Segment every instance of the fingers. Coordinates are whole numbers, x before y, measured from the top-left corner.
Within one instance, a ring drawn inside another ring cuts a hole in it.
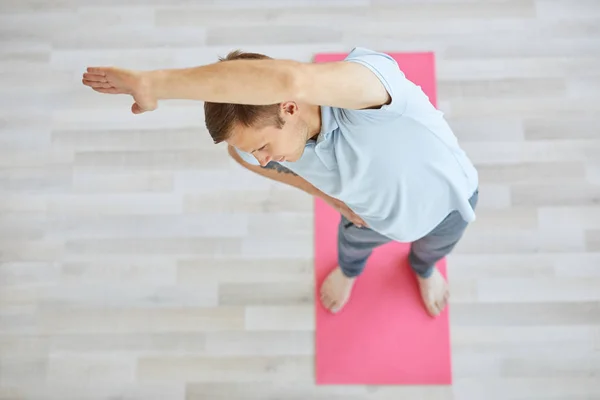
[[[96,74],[88,73],[84,73],[83,75],[83,79],[87,81],[94,82],[108,82],[105,75]]]
[[[339,210],[341,214],[345,216],[346,219],[356,226],[361,227],[365,225],[364,221],[353,212],[352,211],[347,209],[342,209],[344,210]]]
[[[351,221],[353,224],[360,228],[365,227],[366,225],[366,223],[359,217],[355,215],[353,215]]]
[[[112,87],[112,85],[111,84],[106,82],[107,81],[99,81],[89,80],[84,78],[82,81],[83,84],[87,86],[91,87],[95,89],[108,89]]]
[[[148,111],[152,111],[152,109],[150,109],[142,108],[138,103],[134,103],[131,108],[132,113],[136,114],[140,114]]]
[[[106,76],[106,68],[98,67],[88,67],[87,70],[88,73],[95,75]]]
[[[93,88],[93,90],[100,93],[111,94],[120,94],[120,92],[115,88]]]
[[[140,114],[144,112],[141,108],[137,103],[134,103],[131,108],[132,113],[136,114]]]

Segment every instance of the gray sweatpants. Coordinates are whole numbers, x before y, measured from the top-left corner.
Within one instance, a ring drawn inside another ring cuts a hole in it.
[[[451,252],[462,236],[468,224],[464,220],[458,211],[453,211],[437,226],[428,234],[412,243],[409,255],[409,261],[412,268],[417,274],[424,278],[429,277],[433,271],[436,263]],[[349,277],[358,276],[363,270],[369,257],[374,249],[391,241],[391,239],[368,228],[359,228],[342,216],[338,232],[338,262],[344,274]],[[478,189],[469,200],[471,207],[475,210],[478,200]]]

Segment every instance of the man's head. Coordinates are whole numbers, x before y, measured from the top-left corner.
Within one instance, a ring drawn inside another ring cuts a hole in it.
[[[255,156],[261,165],[265,165],[270,161],[296,161],[302,156],[306,142],[312,135],[306,120],[309,107],[297,103],[293,101],[286,101],[281,103],[269,105],[251,105],[205,102],[204,106],[206,126],[215,143],[226,142],[230,145]],[[270,59],[270,57],[261,54],[233,51],[219,61],[226,61],[242,59]]]

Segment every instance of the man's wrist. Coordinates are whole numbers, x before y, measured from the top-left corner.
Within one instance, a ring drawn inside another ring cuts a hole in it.
[[[312,195],[319,198],[328,203],[331,203],[333,199],[331,196],[329,196],[322,192],[317,189],[315,189],[316,192]]]
[[[168,85],[167,84],[168,76],[170,72],[166,70],[155,70],[151,71],[146,71],[142,72],[141,84],[147,88],[157,100],[161,100],[170,99],[167,89]]]

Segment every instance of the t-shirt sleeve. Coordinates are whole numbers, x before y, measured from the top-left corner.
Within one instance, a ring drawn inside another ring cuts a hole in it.
[[[387,54],[370,50],[365,48],[357,47],[352,50],[345,59],[345,61],[360,63],[371,70],[381,81],[391,98],[390,104],[383,105],[378,110],[389,111],[398,114],[403,114],[406,110],[408,98],[412,88],[410,83],[402,71],[394,58]]]

